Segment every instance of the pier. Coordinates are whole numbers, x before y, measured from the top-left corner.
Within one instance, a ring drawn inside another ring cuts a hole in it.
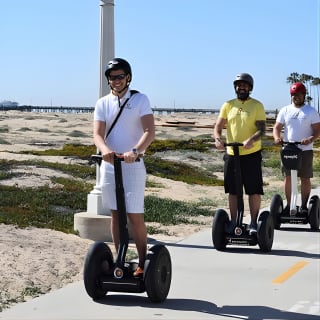
[[[93,113],[95,107],[78,107],[56,106],[40,106],[23,105],[19,106],[0,106],[0,111],[9,111],[11,110],[25,112],[52,113]],[[155,114],[163,114],[186,113],[209,114],[218,114],[220,109],[202,108],[165,108],[153,107],[152,109]],[[279,110],[265,110],[267,116],[274,118]]]

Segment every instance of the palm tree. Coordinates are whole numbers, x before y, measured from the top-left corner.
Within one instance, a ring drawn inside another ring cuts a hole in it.
[[[300,80],[300,74],[296,72],[292,73],[291,73],[289,77],[287,77],[287,83],[292,84],[296,82],[299,82]]]
[[[312,97],[311,82],[314,78],[313,76],[306,74],[301,74],[301,83],[302,81],[305,85],[306,83],[307,90],[307,94],[306,99],[308,102],[309,104],[313,99]]]

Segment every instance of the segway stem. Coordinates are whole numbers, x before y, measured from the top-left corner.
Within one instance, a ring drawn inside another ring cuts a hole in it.
[[[297,175],[298,171],[296,169],[292,169],[292,167],[290,171],[291,175],[291,200],[289,204],[287,204],[290,208],[290,215],[295,215],[297,212],[298,191],[298,179]],[[301,142],[295,141],[283,141],[282,145],[284,146],[289,145],[297,145],[301,144]]]
[[[226,143],[225,146],[230,146],[233,148],[234,156],[234,171],[236,184],[237,200],[237,206],[236,225],[237,227],[241,227],[242,225],[244,210],[243,190],[242,181],[241,169],[240,162],[239,147],[244,145],[241,143],[236,142],[232,143]]]
[[[243,217],[244,211],[243,189],[242,184],[242,179],[240,162],[239,149],[239,145],[237,144],[233,146],[235,161],[235,174],[237,186],[237,212],[236,223],[239,228],[242,224]]]
[[[119,231],[119,236],[120,244],[116,261],[116,267],[121,267],[124,265],[129,241],[129,236],[127,222],[127,215],[125,201],[123,184],[122,173],[121,162],[123,159],[114,154],[114,163],[116,192],[117,208],[118,213]]]

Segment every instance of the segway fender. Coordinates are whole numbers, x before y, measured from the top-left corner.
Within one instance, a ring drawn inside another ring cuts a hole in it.
[[[168,295],[171,283],[172,272],[172,268],[170,255],[168,249],[163,245],[156,245],[150,248],[150,252],[147,256],[145,267],[145,272],[144,279],[145,289],[147,293],[149,299],[153,302],[158,303],[164,301]]]
[[[283,202],[282,198],[279,194],[275,194],[272,198],[270,206],[270,213],[272,217],[274,226],[274,229],[280,229],[281,223],[281,215],[283,212]]]
[[[221,251],[225,250],[227,244],[226,233],[226,227],[229,222],[229,217],[226,211],[222,209],[218,209],[215,213],[213,220],[212,229],[212,239],[214,247],[218,250]]]
[[[101,281],[101,277],[105,274],[113,270],[114,265],[112,252],[108,246],[103,242],[95,242],[90,247],[85,259],[83,276],[84,278],[84,283],[86,291],[90,297],[94,300],[104,297],[107,293],[107,291],[102,285]]]

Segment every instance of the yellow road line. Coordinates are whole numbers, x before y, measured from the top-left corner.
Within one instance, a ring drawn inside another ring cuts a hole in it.
[[[288,270],[272,281],[273,284],[278,284],[282,283],[288,279],[288,278],[292,276],[309,263],[310,262],[305,261],[301,261],[297,263]]]

